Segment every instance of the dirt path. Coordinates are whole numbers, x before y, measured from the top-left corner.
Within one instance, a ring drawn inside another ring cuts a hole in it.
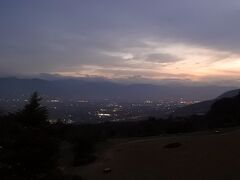
[[[147,139],[147,138],[135,140],[115,145],[107,151],[94,163],[84,167],[75,168],[71,171],[75,174],[80,174],[84,180],[142,180],[208,180],[212,180],[216,179],[220,180],[233,179],[240,180],[240,130],[223,134],[189,135],[177,137],[158,137]],[[170,149],[164,148],[165,144],[174,143],[176,142],[181,143],[182,146]],[[108,173],[103,173],[103,169],[108,167],[112,169],[112,172]]]

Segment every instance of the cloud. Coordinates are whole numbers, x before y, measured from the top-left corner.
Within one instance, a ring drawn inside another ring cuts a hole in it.
[[[145,56],[145,60],[150,62],[161,63],[169,63],[177,61],[179,61],[182,59],[180,58],[170,54],[158,53],[154,54],[149,54]]]
[[[137,79],[153,79],[157,81],[180,79],[202,82],[208,82],[208,77],[214,77],[212,81],[226,79],[238,83],[240,64],[238,63],[240,59],[240,38],[239,34],[240,28],[238,21],[240,17],[240,2],[236,0],[180,0],[124,0],[120,1],[104,0],[100,2],[96,0],[84,1],[66,0],[36,1],[23,0],[13,3],[6,1],[0,1],[0,8],[1,13],[0,22],[1,26],[0,33],[0,74],[23,74],[58,73],[63,75],[86,76],[102,76],[110,78],[137,77],[143,77]]]

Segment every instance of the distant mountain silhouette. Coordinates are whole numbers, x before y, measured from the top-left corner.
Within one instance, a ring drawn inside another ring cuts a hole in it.
[[[0,78],[0,97],[19,97],[24,94],[27,98],[33,91],[38,91],[40,94],[52,97],[59,97],[68,99],[71,98],[83,98],[95,100],[110,99],[120,100],[127,101],[153,99],[151,100],[168,99],[175,99],[180,98],[205,100],[214,97],[218,94],[234,88],[230,87],[208,86],[195,87],[179,86],[165,86],[145,84],[132,84],[130,85],[98,80],[94,81],[81,79],[64,79],[54,80],[32,79],[6,78]]]
[[[173,115],[173,117],[177,117],[189,116],[195,114],[205,114],[210,110],[212,105],[218,100],[224,98],[228,98],[236,96],[240,91],[240,89],[236,89],[234,90],[228,91],[222,94],[216,98],[212,100],[209,100],[201,102],[195,104],[189,105],[185,107],[180,108],[175,112],[171,115]]]

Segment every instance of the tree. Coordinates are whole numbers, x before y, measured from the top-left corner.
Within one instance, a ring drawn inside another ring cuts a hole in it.
[[[226,126],[239,125],[240,123],[240,92],[237,96],[230,98],[223,98],[219,100],[218,100],[212,105],[211,109],[208,113],[207,116],[209,120],[209,126],[212,127],[222,127]]]
[[[29,100],[29,103],[25,105],[24,109],[19,112],[18,114],[19,120],[27,126],[34,126],[45,125],[47,124],[48,114],[47,108],[45,106],[41,106],[40,103],[40,102],[42,99],[38,94],[37,92],[34,92],[31,96]]]
[[[58,162],[59,146],[61,139],[52,134],[53,127],[49,126],[44,126],[47,125],[48,114],[46,108],[46,107],[40,105],[41,99],[36,91],[31,96],[28,103],[23,109],[16,113],[6,115],[0,118],[0,179],[7,180],[14,180],[23,179],[28,180],[37,179],[41,180],[50,179],[59,179],[62,177],[51,177],[57,175],[61,176],[61,172],[59,172],[57,168]]]

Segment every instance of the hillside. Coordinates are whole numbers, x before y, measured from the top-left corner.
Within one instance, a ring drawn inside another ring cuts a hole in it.
[[[83,179],[94,180],[96,179],[101,180],[123,180],[121,179],[130,180],[134,179],[143,180],[157,180],[161,179],[166,180],[171,180],[175,179],[182,180],[214,180],[212,179],[221,180],[232,179],[236,180],[240,178],[239,166],[240,160],[239,156],[240,148],[239,142],[240,134],[240,130],[229,132],[221,132],[216,134],[209,132],[205,132],[186,135],[181,136],[163,137],[146,138],[131,140],[130,139],[120,143],[115,141],[115,145],[110,148],[94,163],[84,167],[78,167],[71,170],[74,174],[82,174]],[[170,143],[179,143],[181,146],[174,148],[165,148]],[[106,174],[102,172],[106,168],[111,168],[112,171]]]
[[[222,94],[216,98],[212,100],[209,100],[205,101],[190,105],[186,106],[187,107],[180,108],[175,112],[172,115],[175,117],[189,116],[195,114],[204,114],[208,111],[209,111],[211,107],[217,99],[218,100],[224,98],[233,97],[237,95],[240,91],[240,89],[236,89],[234,90],[228,91]]]

